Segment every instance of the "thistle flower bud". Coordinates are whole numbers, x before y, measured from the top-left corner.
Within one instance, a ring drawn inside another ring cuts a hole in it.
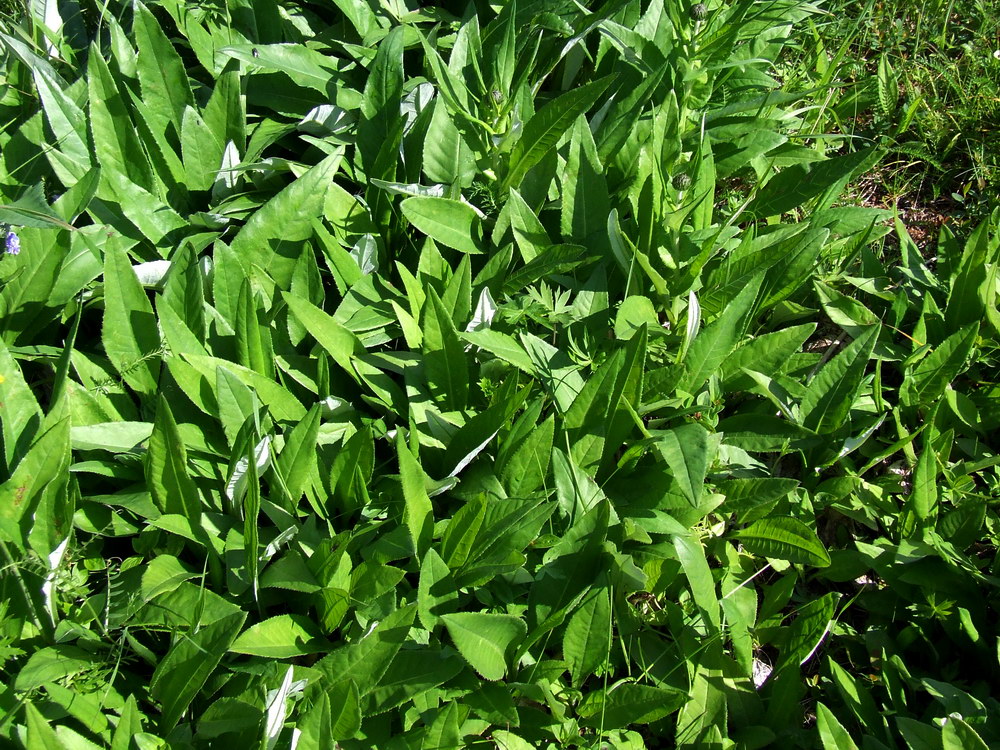
[[[696,21],[704,20],[707,16],[707,6],[703,3],[696,3],[690,6],[689,13],[691,18]]]
[[[683,173],[675,175],[672,181],[672,184],[675,189],[679,191],[685,190],[690,187],[692,181],[690,175]]]

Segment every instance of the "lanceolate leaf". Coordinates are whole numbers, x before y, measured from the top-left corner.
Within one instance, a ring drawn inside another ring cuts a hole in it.
[[[608,589],[600,588],[593,590],[573,615],[566,628],[563,640],[563,655],[569,663],[574,685],[580,685],[608,660],[611,643],[611,604]]]
[[[443,245],[465,253],[476,254],[481,252],[482,234],[479,217],[472,207],[459,201],[446,198],[415,196],[404,200],[400,206],[406,219],[427,236]]]
[[[102,335],[105,351],[121,377],[129,386],[147,396],[152,396],[157,392],[160,363],[159,357],[161,344],[156,320],[147,296],[124,252],[110,243],[106,249],[104,273],[105,308]]]
[[[313,236],[312,218],[323,213],[326,191],[339,167],[340,156],[333,153],[285,188],[254,213],[232,242],[232,248],[249,276],[255,274],[254,265],[265,272],[283,289],[289,289],[295,264],[301,252],[301,243]]]
[[[611,77],[606,77],[564,93],[541,108],[535,114],[524,126],[523,130],[511,153],[508,171],[504,184],[508,187],[517,187],[526,172],[541,161],[549,151],[570,128],[575,120],[591,108],[612,81]]]
[[[470,612],[447,614],[441,617],[453,641],[461,654],[472,667],[487,680],[501,680],[508,670],[508,652],[513,650],[512,645],[518,643],[527,634],[527,629],[522,619],[509,615]]]
[[[965,369],[968,360],[972,353],[979,330],[979,323],[976,322],[952,334],[915,366],[904,382],[900,390],[901,402],[906,406],[930,405],[940,397],[949,383]]]
[[[232,641],[236,638],[246,616],[244,612],[236,612],[201,628],[193,624],[190,631],[179,638],[154,671],[150,684],[152,695],[160,701],[163,707],[162,726],[167,729],[174,726],[218,665]]]
[[[764,275],[757,274],[729,304],[719,317],[701,331],[691,345],[684,360],[683,371],[678,382],[678,388],[688,393],[695,393],[712,374],[716,373],[727,357],[740,341],[747,317],[753,310]]]
[[[137,69],[145,101],[161,122],[153,123],[155,127],[163,128],[167,123],[172,124],[176,135],[181,133],[181,121],[185,107],[193,103],[193,96],[188,78],[181,58],[162,30],[155,18],[143,4],[137,3],[133,27],[138,49]]]
[[[795,518],[783,516],[776,516],[760,520],[739,532],[738,537],[741,543],[750,551],[764,556],[821,567],[829,566],[831,561],[829,554],[813,530]]]
[[[163,513],[182,515],[190,521],[193,527],[198,527],[201,514],[201,503],[198,490],[188,473],[186,451],[168,402],[161,396],[157,405],[156,416],[149,442],[147,473],[151,493],[154,501]]]
[[[694,506],[699,505],[709,462],[709,448],[708,432],[699,424],[689,424],[663,434],[657,441],[657,447],[667,463],[675,480],[690,503]]]
[[[875,324],[827,363],[810,383],[802,399],[800,413],[803,426],[822,434],[836,430],[843,425],[858,394],[880,327]]]
[[[434,521],[431,502],[427,494],[423,472],[401,435],[397,435],[396,443],[404,500],[403,518],[415,553],[418,558],[422,556],[430,544]]]

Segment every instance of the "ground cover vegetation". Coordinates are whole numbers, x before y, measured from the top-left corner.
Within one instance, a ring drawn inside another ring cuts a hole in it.
[[[0,266],[0,738],[22,748],[454,748],[458,747],[982,748],[1000,743],[997,611],[998,219],[987,212],[919,247],[899,215],[859,199],[855,187],[923,124],[893,75],[911,81],[917,70],[888,51],[862,59],[844,19],[798,0],[451,3],[425,7],[402,1],[40,2],[4,23],[0,148],[0,219],[9,229]],[[928,13],[920,40],[957,40],[955,27]],[[868,113],[892,142],[853,131]],[[863,104],[871,89],[898,121]]]
[[[837,131],[877,142],[887,150],[881,164],[854,187],[857,197],[874,204],[895,205],[902,208],[912,232],[932,242],[940,223],[974,224],[985,218],[996,204],[995,196],[1000,185],[1000,142],[995,123],[1000,121],[1000,23],[996,3],[977,0],[918,0],[895,2],[870,1],[866,3],[832,3],[824,6],[830,13],[809,21],[810,33],[801,36],[800,53],[793,66],[803,86],[829,82],[831,72],[842,85],[829,90],[830,113]]]

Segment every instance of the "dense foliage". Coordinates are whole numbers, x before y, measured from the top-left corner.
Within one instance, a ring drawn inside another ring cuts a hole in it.
[[[0,267],[0,738],[23,748],[259,748],[662,747],[984,748],[1000,741],[997,519],[998,217],[959,238],[945,226],[934,253],[922,253],[893,212],[842,200],[850,181],[876,166],[882,151],[824,128],[859,105],[847,96],[832,119],[828,96],[841,88],[837,64],[810,88],[786,82],[793,44],[821,11],[800,0],[711,2],[527,0],[420,7],[406,1],[39,2],[3,31],[0,221],[10,226]]]

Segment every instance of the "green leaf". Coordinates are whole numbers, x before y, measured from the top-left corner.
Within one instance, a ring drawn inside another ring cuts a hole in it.
[[[461,723],[468,714],[469,709],[458,702],[452,701],[439,711],[433,722],[428,728],[421,742],[420,750],[450,750],[463,747],[461,731]]]
[[[17,200],[0,206],[0,221],[14,226],[31,227],[43,229],[59,228],[74,229],[71,225],[67,224],[49,205],[45,198],[41,184],[37,184],[26,189]]]
[[[157,403],[156,416],[150,438],[146,469],[147,479],[153,499],[160,511],[165,514],[178,514],[187,518],[194,528],[198,526],[201,515],[201,500],[196,486],[188,473],[187,464],[187,453],[167,400],[162,395]]]
[[[180,129],[181,137],[181,151],[187,186],[191,190],[210,190],[217,179],[217,170],[221,168],[225,145],[208,126],[197,110],[189,106],[182,113]],[[232,178],[232,174],[222,174],[223,179]]]
[[[43,414],[34,395],[25,380],[17,361],[12,357],[5,341],[0,336],[0,401],[4,406],[4,415],[0,423],[3,438],[5,467],[9,468],[16,464],[27,450],[41,422]]]
[[[921,529],[934,528],[938,511],[938,490],[937,486],[938,460],[931,441],[926,439],[925,433],[924,446],[912,476],[912,489],[906,503],[906,510],[912,512],[912,520],[905,512],[901,519],[901,534],[909,536]]]
[[[609,192],[592,134],[585,117],[581,116],[574,122],[567,161],[562,182],[561,230],[564,240],[585,245],[593,251],[605,251],[610,248],[607,232],[607,217],[611,209]]]
[[[757,336],[736,349],[723,363],[723,384],[726,390],[738,391],[752,389],[753,379],[744,373],[744,368],[764,373],[778,373],[784,369],[793,355],[799,352],[805,342],[816,329],[816,323],[808,323]]]
[[[876,325],[869,328],[825,365],[809,384],[800,404],[800,412],[802,425],[820,434],[831,432],[840,428],[846,420],[859,392],[880,328]]]
[[[965,369],[975,346],[980,324],[976,322],[950,335],[928,355],[916,365],[905,378],[900,389],[900,401],[905,406],[912,407],[921,406],[928,407],[940,398],[948,385]]]
[[[282,290],[289,290],[295,265],[301,253],[302,244],[313,236],[312,218],[323,215],[327,190],[339,168],[341,156],[333,153],[279,192],[254,213],[232,241],[232,249],[243,265],[248,276],[255,274],[254,265],[264,270]]]
[[[445,246],[468,254],[480,254],[483,243],[482,230],[480,218],[473,207],[460,201],[447,198],[419,196],[413,196],[402,201],[400,207],[405,218],[422,233]]]
[[[576,119],[588,111],[598,100],[612,81],[614,77],[608,76],[562,94],[539,109],[525,124],[518,140],[511,151],[508,172],[503,184],[504,188],[517,187],[528,170],[540,162],[572,126]]]
[[[552,452],[555,424],[554,415],[550,415],[547,419],[535,427],[516,448],[502,469],[501,478],[510,496],[526,496],[544,485]]]
[[[683,493],[692,506],[699,506],[709,462],[709,434],[701,425],[692,423],[663,433],[657,437],[657,447],[670,468],[673,476],[680,486]]]
[[[481,498],[476,498],[463,505],[450,521],[441,542],[441,551],[443,559],[450,569],[460,569],[467,563],[483,523],[486,510],[486,502]]]
[[[440,620],[440,610],[449,608],[451,603],[457,601],[458,593],[453,577],[447,565],[432,547],[425,554],[421,564],[417,602],[420,621],[426,629],[432,630]]]
[[[167,123],[171,123],[177,135],[181,134],[181,123],[185,108],[192,104],[194,100],[189,81],[182,60],[154,17],[142,3],[136,3],[133,30],[138,51],[137,70],[144,100],[159,122],[150,123],[162,131]]]
[[[547,248],[553,244],[546,231],[534,212],[516,189],[511,188],[509,198],[506,205],[506,210],[515,241],[525,263],[529,263]]]
[[[285,292],[283,297],[292,313],[343,370],[357,379],[353,364],[353,357],[365,351],[357,336],[329,315],[311,303],[292,294]]]
[[[990,221],[983,221],[972,233],[966,243],[948,297],[948,301],[945,313],[945,325],[948,332],[954,333],[967,326],[981,321],[994,306],[997,291],[988,283],[992,277],[988,269],[989,264],[996,264],[996,248],[991,252],[989,239]]]
[[[397,126],[400,119],[400,103],[403,97],[404,75],[404,28],[397,26],[379,42],[366,83],[361,104],[362,119],[357,128],[359,150],[366,173],[371,177],[383,178],[383,174],[376,174],[375,168],[380,152],[386,143],[398,139]]]
[[[180,634],[176,641],[155,669],[150,682],[151,694],[162,706],[162,726],[167,729],[173,728],[216,668],[240,630],[246,617],[245,612],[235,612],[199,629]]]
[[[120,713],[120,717],[111,740],[110,750],[131,750],[133,737],[137,734],[142,732],[141,716],[135,696],[131,694],[126,700],[124,707]]]
[[[95,154],[105,180],[115,176],[124,184],[134,184],[148,191],[153,185],[150,166],[138,139],[137,131],[103,55],[95,42],[88,55],[88,94],[90,118],[89,124],[93,140]]]
[[[216,51],[219,56],[226,56],[250,65],[257,66],[265,70],[283,73],[292,81],[301,86],[313,89],[325,95],[336,81],[336,73],[332,67],[330,58],[311,48],[301,44],[255,44],[253,45],[234,45],[220,48]]]
[[[312,407],[303,420],[296,425],[286,437],[285,444],[277,458],[277,470],[282,475],[291,505],[296,506],[315,478],[318,482],[317,459],[317,446],[321,417],[321,405],[317,404]]]
[[[820,702],[816,704],[817,721],[817,727],[824,750],[859,750],[857,746],[848,732],[839,721],[833,712]]]
[[[427,494],[424,474],[416,458],[411,452],[401,434],[397,434],[396,443],[404,501],[403,521],[408,531],[415,555],[420,559],[429,547],[433,531],[434,521],[432,504]]]
[[[831,562],[830,556],[813,530],[795,518],[782,516],[774,516],[757,521],[737,534],[738,539],[752,553],[788,561],[822,567],[828,567]]]
[[[51,412],[42,423],[27,452],[7,479],[0,486],[0,535],[20,548],[24,547],[27,535],[18,526],[29,520],[34,524],[34,512],[47,493],[57,493],[64,497],[70,458],[70,417],[66,410],[61,408]],[[51,518],[46,521],[65,523],[67,518]],[[50,548],[42,553],[49,554]]]
[[[377,626],[361,640],[338,649],[315,664],[314,668],[320,671],[333,683],[351,679],[357,684],[359,695],[366,695],[374,689],[391,664],[406,639],[416,614],[416,605],[410,604],[396,610],[378,622]]]
[[[741,339],[749,316],[754,308],[764,275],[758,274],[744,286],[737,296],[733,299],[719,317],[703,329],[690,346],[684,361],[682,374],[677,385],[678,389],[689,394],[695,394],[713,374],[717,373]]]
[[[780,660],[776,666],[778,670],[791,666],[800,667],[814,655],[833,626],[836,606],[842,596],[835,592],[829,592],[825,595],[810,600],[798,609],[794,622],[790,628],[788,640],[782,651]]]
[[[493,681],[502,679],[507,672],[508,660],[507,655],[513,644],[519,644],[527,634],[526,625],[520,618],[510,615],[470,612],[441,615],[441,619],[444,623],[452,640],[465,660],[485,679]]]
[[[73,677],[81,673],[94,668],[99,664],[98,656],[85,651],[78,647],[67,644],[38,648],[29,657],[26,663],[21,667],[13,684],[14,689],[20,692],[29,691],[39,688],[46,683]]]
[[[360,730],[362,716],[357,685],[350,679],[333,685],[321,691],[319,698],[298,723],[297,728],[301,733],[297,747],[303,750],[323,750],[334,746],[334,740],[348,740]]]
[[[434,289],[430,286],[427,293],[427,301],[424,307],[422,344],[424,369],[431,395],[445,410],[456,411],[464,409],[467,404],[469,392],[468,366],[463,346],[451,318]]]
[[[26,728],[27,730],[25,746],[26,750],[68,750],[67,746],[61,742],[48,721],[31,702],[26,702],[25,707]]]
[[[290,614],[275,616],[257,623],[241,633],[229,647],[228,651],[274,659],[281,659],[327,651],[330,647],[318,625],[304,615]]]
[[[611,637],[611,603],[608,588],[599,588],[593,590],[584,600],[567,625],[563,638],[563,656],[569,664],[574,686],[579,687],[592,674],[606,662],[610,655]]]
[[[524,348],[510,335],[491,329],[485,329],[479,331],[463,332],[460,337],[465,341],[490,353],[520,370],[530,375],[535,375],[535,367],[531,358]]]
[[[942,736],[943,750],[987,750],[988,746],[982,738],[971,725],[958,716],[952,715],[947,718],[943,728]]]
[[[160,554],[147,564],[142,574],[141,591],[142,598],[146,601],[151,601],[160,595],[174,590],[183,582],[197,576],[189,567],[172,555]]]
[[[689,534],[674,536],[673,541],[675,550],[689,584],[694,600],[706,624],[716,631],[721,627],[721,615],[716,583],[708,564],[703,544],[700,540]]]
[[[631,683],[625,683],[612,688],[605,688],[585,695],[576,712],[583,718],[585,725],[607,729],[626,727],[631,724],[647,724],[658,720],[678,710],[688,697],[686,692],[671,688],[650,686]]]
[[[471,150],[452,120],[442,99],[433,103],[433,111],[426,135],[423,142],[422,161],[423,172],[432,182],[463,186],[470,185],[476,174],[474,156]]]
[[[747,208],[748,215],[760,218],[778,215],[790,211],[811,199],[817,197],[848,178],[877,155],[876,149],[870,148],[820,161],[814,164],[797,164],[784,169],[767,182]]]
[[[154,397],[158,390],[161,342],[155,316],[147,296],[123,250],[109,243],[106,247],[104,274],[105,309],[102,330],[102,340],[105,352],[124,381],[134,389],[147,397]]]

